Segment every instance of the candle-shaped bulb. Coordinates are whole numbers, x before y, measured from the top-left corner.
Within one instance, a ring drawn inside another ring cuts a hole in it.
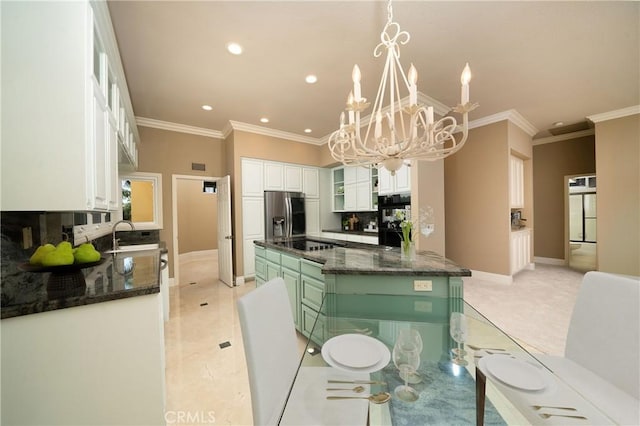
[[[347,102],[347,106],[351,107],[354,101],[354,98],[353,91],[350,91],[348,97]]]
[[[374,133],[374,137],[377,139],[381,137],[382,129],[381,131],[382,125],[382,115],[380,111],[379,110],[376,114],[375,125]]]
[[[350,126],[354,121],[354,112],[353,108],[354,98],[353,92],[350,92],[347,101],[349,122]]]
[[[461,90],[461,104],[466,105],[469,101],[469,82],[471,78],[471,73],[468,62],[461,75],[461,84],[462,82]]]
[[[470,68],[468,63],[466,63],[466,65],[461,75],[461,84],[466,85],[468,85],[470,81],[471,77],[471,73]]]
[[[345,120],[345,116],[344,112],[345,111],[341,112],[340,117],[340,127],[342,128],[344,126]]]
[[[409,102],[411,107],[417,104],[417,80],[418,74],[417,76],[417,71],[413,64],[411,64],[408,75],[409,85]]]
[[[361,88],[360,84],[361,76],[360,70],[357,64],[353,67],[352,77],[354,85],[354,97],[355,101],[359,102],[361,99]]]

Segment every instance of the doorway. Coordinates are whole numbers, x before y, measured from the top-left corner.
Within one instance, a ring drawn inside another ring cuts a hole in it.
[[[568,264],[570,268],[585,272],[597,269],[597,214],[596,210],[597,192],[597,183],[595,175],[587,175],[567,178],[568,208]]]
[[[233,286],[233,278],[231,253],[232,249],[232,242],[230,238],[231,209],[230,204],[229,175],[221,178],[213,177],[185,175],[172,175],[173,247],[174,278],[177,284],[188,284],[199,281],[206,277],[215,277],[229,286]],[[180,268],[181,263],[189,267]]]

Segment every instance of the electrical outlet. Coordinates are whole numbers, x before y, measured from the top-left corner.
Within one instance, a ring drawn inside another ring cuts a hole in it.
[[[430,280],[414,280],[414,291],[417,291],[428,292],[432,291],[432,281]]]

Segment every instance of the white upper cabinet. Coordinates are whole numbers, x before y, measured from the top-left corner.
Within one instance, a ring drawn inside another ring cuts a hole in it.
[[[377,174],[373,178],[371,167],[351,167],[347,166],[333,169],[332,173],[333,177],[333,211],[369,211],[377,209],[377,189],[372,179],[378,179]]]
[[[264,190],[279,190],[281,191],[285,189],[284,180],[284,166],[282,163],[268,162],[264,162]]]
[[[263,183],[263,161],[243,158],[241,161],[242,189],[242,196],[252,196],[263,197],[264,186]]]
[[[302,190],[305,194],[306,198],[320,198],[319,181],[319,170],[316,168],[311,168],[305,167],[302,169],[303,177],[303,188]]]
[[[379,194],[382,195],[411,192],[411,187],[410,168],[406,163],[392,176],[391,174],[387,169],[381,166],[378,170],[379,188]]]
[[[303,180],[302,169],[300,166],[290,165],[284,165],[284,173],[285,191],[303,192]]]
[[[119,209],[121,191],[118,178],[118,151],[116,132],[120,119],[119,104],[125,109],[123,119],[135,123],[106,2],[77,1],[73,2],[42,2],[36,7],[30,2],[3,2],[1,18],[3,37],[2,66],[3,80],[12,82],[2,86],[2,210],[26,211],[30,210],[59,211],[93,210],[102,211]],[[134,123],[132,134],[137,139]]]
[[[510,159],[510,204],[512,208],[520,208],[524,207],[524,160],[511,154]]]

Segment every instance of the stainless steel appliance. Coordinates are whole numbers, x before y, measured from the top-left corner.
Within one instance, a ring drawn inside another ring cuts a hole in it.
[[[402,218],[406,217],[410,218],[411,199],[410,195],[397,195],[381,196],[378,197],[378,233],[379,245],[391,246],[396,247],[400,247],[402,241],[400,223]]]
[[[332,242],[316,240],[304,238],[299,238],[297,239],[292,239],[285,241],[280,241],[275,243],[279,246],[300,250],[306,251],[310,251],[327,250],[332,249],[336,247],[343,247],[347,245],[345,244],[336,242]]]
[[[298,236],[304,236],[306,231],[305,204],[304,194],[299,192],[277,191],[264,191],[265,231],[265,240],[283,239]]]

